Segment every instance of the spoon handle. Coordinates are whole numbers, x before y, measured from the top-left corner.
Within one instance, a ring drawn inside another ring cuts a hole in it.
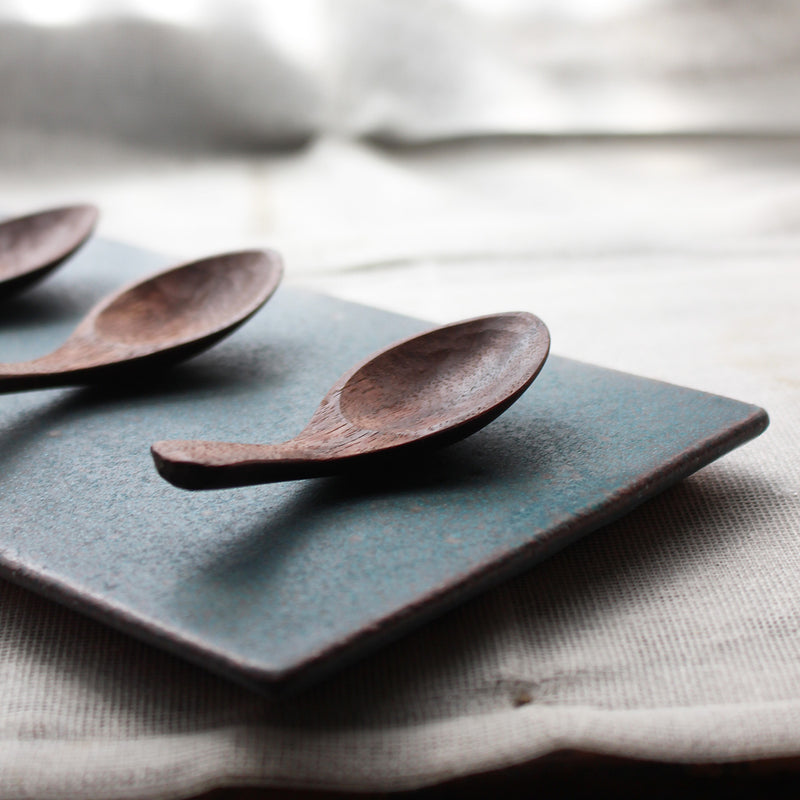
[[[49,368],[43,358],[27,362],[9,363],[0,363],[0,394],[65,386],[76,385],[80,383],[75,372],[71,373],[56,369]]]
[[[73,387],[87,384],[95,380],[103,364],[103,358],[98,359],[99,354],[107,359],[108,354],[95,349],[86,351],[82,337],[74,335],[60,347],[49,353],[28,361],[9,363],[0,363],[0,393],[5,393],[61,387]],[[107,370],[113,368],[109,363],[103,367]]]
[[[317,477],[333,473],[332,465],[341,460],[303,447],[295,440],[273,445],[227,443],[223,442],[170,440],[153,443],[151,451],[157,470],[162,477],[177,487],[190,490],[219,489]]]

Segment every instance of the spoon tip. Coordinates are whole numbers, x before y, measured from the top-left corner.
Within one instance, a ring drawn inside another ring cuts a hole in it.
[[[65,261],[86,242],[93,232],[99,217],[99,209],[91,203],[81,203],[52,208],[4,220],[0,224],[0,297],[10,297],[40,280]]]
[[[205,463],[204,452],[214,446],[207,442],[188,442],[177,440],[163,440],[151,444],[150,451],[156,470],[160,477],[175,487],[183,490],[194,491],[210,488],[225,488],[225,482],[220,483],[220,471]]]

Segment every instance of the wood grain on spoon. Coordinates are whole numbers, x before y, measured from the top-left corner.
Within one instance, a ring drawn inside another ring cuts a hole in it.
[[[477,318],[438,328],[398,343],[370,357],[341,377],[322,401],[306,428],[292,440],[276,445],[199,441],[160,441],[150,448],[160,475],[173,484],[184,489],[214,489],[328,475],[390,453],[445,445],[476,432],[506,410],[534,380],[549,353],[549,334],[543,322],[530,313],[514,312]]]
[[[103,300],[91,310],[64,344],[51,353],[27,362],[0,365],[0,392],[5,392],[98,382],[121,376],[128,377],[141,368],[153,369],[188,358],[208,348],[232,332],[254,314],[273,294],[282,278],[281,258],[272,251],[244,251],[216,256],[173,268],[131,285]]]
[[[88,239],[95,227],[99,214],[95,206],[82,204],[44,211],[3,221],[0,225],[0,298],[13,295],[45,277],[68,258]]]

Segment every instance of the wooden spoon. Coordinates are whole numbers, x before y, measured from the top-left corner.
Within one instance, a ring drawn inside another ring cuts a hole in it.
[[[99,215],[98,209],[91,205],[76,205],[40,212],[0,222],[0,299],[16,294],[47,275],[64,261],[81,246],[92,233]]]
[[[151,369],[191,357],[228,335],[258,310],[275,291],[283,274],[279,256],[274,252],[245,251],[212,257],[174,268],[131,285],[103,300],[91,310],[64,344],[52,353],[28,362],[0,365],[0,392],[6,392],[99,382],[115,377],[130,375],[134,370]]]
[[[445,445],[474,433],[507,409],[535,379],[549,352],[549,334],[543,322],[530,313],[512,312],[468,320],[431,330],[382,350],[341,377],[322,401],[306,428],[295,438],[281,444],[270,445],[196,441],[160,441],[150,448],[159,474],[174,485],[189,490],[223,488],[322,476],[396,452]]]

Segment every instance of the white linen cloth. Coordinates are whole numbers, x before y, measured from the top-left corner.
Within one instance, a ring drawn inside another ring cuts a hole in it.
[[[680,100],[665,118],[637,114],[638,103],[618,101],[609,117],[597,85],[555,104],[521,104],[513,81],[490,110],[465,98],[482,80],[446,80],[466,95],[446,99],[415,73],[408,43],[399,62],[389,58],[409,28],[437,37],[520,30],[518,46],[491,51],[520,64],[528,44],[517,5],[484,29],[467,5],[458,10],[465,27],[435,24],[455,6],[440,4],[341,3],[359,21],[341,27],[363,45],[377,19],[393,21],[374,49],[341,48],[362,64],[335,94],[308,69],[297,106],[278,103],[293,70],[265,90],[245,48],[237,91],[216,92],[211,65],[203,82],[185,66],[170,74],[155,43],[145,66],[121,45],[124,65],[73,82],[82,112],[68,112],[62,91],[44,93],[52,108],[31,98],[53,84],[53,67],[81,65],[57,49],[0,48],[0,71],[16,80],[0,102],[0,202],[11,211],[76,197],[97,201],[104,211],[100,232],[186,257],[253,244],[276,246],[287,256],[288,280],[440,321],[510,308],[530,309],[549,323],[555,352],[764,405],[773,419],[766,433],[605,529],[285,704],[275,706],[229,683],[9,584],[0,584],[0,798],[182,798],[216,786],[269,785],[371,790],[409,788],[570,749],[656,760],[699,763],[800,755],[800,389],[798,381],[800,282],[800,142],[794,137],[797,109],[780,87],[796,86],[796,53],[777,46],[796,32],[794,4],[729,5],[616,4],[617,37],[657,12],[685,28],[681,35],[637,36],[636,64],[672,64],[673,71],[623,69],[621,39],[585,38],[597,18],[562,30],[587,46],[527,52],[559,72],[566,88],[606,81],[609,90],[662,79]],[[604,121],[617,132],[746,131],[762,135],[495,141],[390,149],[352,139],[353,133],[414,140],[487,132],[598,132]],[[283,140],[323,132],[306,149],[283,153],[146,151],[183,141],[190,116],[163,127],[157,122],[187,81],[196,91],[197,148]],[[115,106],[113,87],[146,73],[168,83],[162,95],[146,90]],[[466,37],[435,70],[480,69],[462,51]],[[571,83],[564,64],[607,64],[598,75],[582,65]],[[681,40],[696,60],[678,59],[667,43]],[[34,27],[16,36],[57,36],[55,29]],[[68,50],[75,42],[64,29],[54,41]],[[189,44],[182,52],[191,63],[205,65]],[[425,9],[426,23],[415,21],[407,6]],[[88,97],[93,90],[105,98],[105,114]],[[169,38],[183,30],[152,23]],[[86,63],[100,56],[81,45]]]
[[[678,146],[690,162],[705,164],[696,178],[683,177],[687,197],[708,197],[725,185],[731,219],[722,233],[707,221],[693,247],[653,217],[644,243],[644,212],[623,248],[623,223],[600,252],[593,210],[604,219],[602,203],[562,211],[573,223],[526,254],[502,253],[458,258],[455,220],[445,214],[436,240],[416,239],[420,257],[358,270],[300,271],[294,281],[444,321],[498,309],[525,308],[540,314],[550,325],[555,352],[763,404],[773,419],[766,433],[615,524],[283,706],[272,707],[252,694],[6,583],[0,588],[0,797],[148,798],[186,796],[217,785],[254,784],[373,789],[411,787],[478,770],[516,763],[565,748],[673,761],[746,759],[800,754],[800,500],[798,353],[798,248],[788,201],[800,186],[799,160],[776,161],[771,147],[705,143]],[[453,176],[449,186],[469,186],[485,166],[508,156],[501,145],[465,155],[465,164],[446,150],[429,168]],[[547,154],[547,166],[583,163],[583,175],[604,175],[628,148],[606,144]],[[513,150],[518,173],[531,177],[543,155],[535,144]],[[324,147],[293,163],[299,184],[317,174]],[[638,150],[639,165],[664,159],[664,143]],[[758,197],[744,216],[733,191],[738,184]],[[636,193],[622,181],[609,191],[621,209]],[[694,209],[673,209],[671,224],[681,226]],[[321,226],[319,245],[344,234]],[[470,212],[467,191],[449,213]],[[333,168],[342,151],[331,145],[325,157]],[[511,218],[523,218],[522,190]],[[710,167],[728,148],[725,169]],[[645,181],[657,197],[658,181]],[[581,221],[591,234],[581,241]],[[382,232],[377,223],[365,239]]]
[[[245,148],[297,141],[323,132],[401,141],[424,141],[490,134],[522,134],[796,132],[800,127],[800,110],[795,98],[800,66],[796,35],[800,21],[800,8],[791,0],[762,0],[758,3],[693,0],[420,0],[404,3],[382,0],[239,0],[235,3],[207,0],[156,3],[151,0],[19,0],[4,0],[0,5],[0,64],[3,80],[0,129],[38,136],[52,130],[163,146]]]

